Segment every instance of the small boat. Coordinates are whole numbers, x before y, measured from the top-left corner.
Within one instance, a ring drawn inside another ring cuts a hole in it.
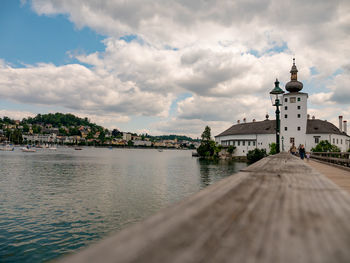
[[[194,157],[199,157],[199,156],[198,152],[194,152],[193,150],[192,155]]]
[[[82,150],[82,148],[80,147],[76,147],[73,149],[78,150]]]
[[[54,151],[58,149],[55,147],[49,147],[46,149],[50,150],[54,150]]]
[[[1,147],[0,146],[0,151],[14,151],[14,147],[11,145],[7,144],[5,145]]]
[[[24,152],[36,152],[36,150],[31,148],[32,147],[27,146],[25,147],[24,147],[21,149],[23,153]]]
[[[158,152],[163,152],[163,149],[158,149]]]

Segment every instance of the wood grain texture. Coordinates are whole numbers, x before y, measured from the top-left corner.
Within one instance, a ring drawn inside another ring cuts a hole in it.
[[[207,188],[174,206],[163,210],[146,220],[128,228],[78,253],[63,258],[61,262],[231,262],[309,262],[350,262],[350,195],[325,177],[296,157],[282,153],[277,155],[268,157],[250,166],[246,169]]]
[[[350,194],[350,168],[323,162],[312,160],[310,160],[306,163],[309,165],[325,176]]]

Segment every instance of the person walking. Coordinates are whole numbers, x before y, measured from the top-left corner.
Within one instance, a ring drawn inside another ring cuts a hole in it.
[[[309,161],[310,157],[310,152],[307,152],[306,155],[306,160]]]
[[[294,144],[294,142],[290,150],[290,151],[292,155],[296,155],[297,150]]]
[[[304,159],[305,155],[305,150],[304,145],[301,145],[299,149],[299,155],[302,160]]]

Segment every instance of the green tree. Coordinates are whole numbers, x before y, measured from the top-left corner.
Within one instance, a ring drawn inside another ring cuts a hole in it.
[[[3,122],[6,124],[10,124],[14,125],[15,123],[15,121],[6,116],[3,117]]]
[[[101,131],[98,138],[101,142],[102,143],[104,143],[105,139],[106,136],[104,135],[106,135],[105,132],[106,131]]]
[[[235,151],[236,147],[231,145],[230,145],[227,150],[231,155],[234,151]]]
[[[67,134],[67,133],[66,129],[62,128],[59,128],[59,134],[62,135],[66,136]]]
[[[81,136],[81,134],[80,130],[76,127],[72,128],[74,127],[70,128],[69,129],[69,135],[72,136]]]
[[[115,137],[116,137],[120,134],[122,133],[117,129],[113,129],[112,132],[112,136]]]
[[[42,129],[41,126],[35,125],[32,126],[33,132],[35,134],[39,134],[40,133]]]
[[[276,143],[271,143],[270,145],[269,143],[270,152],[269,150],[269,155],[273,155],[277,153],[277,147]]]
[[[211,140],[211,130],[209,126],[206,126],[201,136],[202,139],[201,144],[198,148],[197,151],[200,157],[217,157],[220,150],[221,149],[217,147],[215,141]]]
[[[248,163],[251,164],[267,156],[266,149],[260,149],[256,148],[256,149],[248,151],[247,155]]]
[[[12,131],[8,129],[5,134],[6,137],[9,138],[10,141],[14,143],[21,144],[23,140],[22,134],[21,130],[17,129],[16,129]]]
[[[127,143],[128,146],[133,146],[134,144],[130,139]]]
[[[340,147],[339,149],[336,145],[332,145],[328,140],[321,140],[315,147],[310,150],[313,152],[340,152]]]
[[[206,126],[204,131],[203,132],[201,136],[202,142],[207,142],[211,140],[211,130],[209,126]]]
[[[25,122],[23,125],[23,132],[27,133],[28,131],[29,133],[29,127]]]

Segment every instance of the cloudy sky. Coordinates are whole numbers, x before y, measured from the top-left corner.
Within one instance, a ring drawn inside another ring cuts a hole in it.
[[[303,91],[309,93],[309,113],[317,118],[328,120],[336,124],[338,115],[343,115],[345,119],[350,120],[350,2],[333,0],[286,1],[274,0],[111,0],[35,0],[29,1],[1,0],[0,5],[0,116],[9,116],[17,119],[42,113],[57,112],[72,113],[82,117],[87,116],[93,121],[108,128],[113,128],[140,133],[163,134],[185,134],[198,138],[207,124],[215,135],[229,127],[239,119],[263,120],[266,113],[274,115],[269,96],[277,76],[283,87],[290,79],[290,69],[294,55],[299,70],[298,79],[304,83]]]

